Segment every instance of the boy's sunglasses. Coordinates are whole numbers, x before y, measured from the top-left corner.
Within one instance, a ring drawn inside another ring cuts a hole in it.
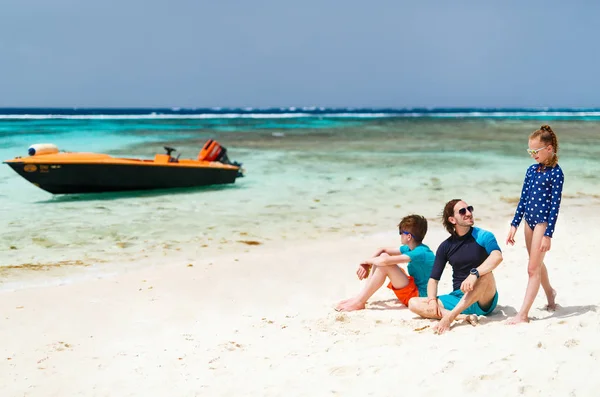
[[[546,148],[547,148],[548,144],[547,146],[537,149],[527,149],[527,153],[530,155],[536,155],[542,150]]]
[[[414,235],[411,235],[413,234],[407,231],[400,230],[399,233],[400,235],[405,234],[405,235],[409,235],[413,236],[414,239]]]
[[[459,214],[463,216],[466,215],[467,209],[472,214],[474,209],[473,206],[467,206],[467,207],[459,209],[458,212]]]

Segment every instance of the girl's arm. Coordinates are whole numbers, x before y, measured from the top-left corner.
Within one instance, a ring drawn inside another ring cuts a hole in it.
[[[515,214],[511,224],[513,226],[517,229],[524,215],[528,196],[529,196],[529,180],[531,173],[531,166],[526,172],[524,180],[521,194],[519,202],[515,211]]]
[[[551,191],[551,198],[549,211],[548,224],[546,231],[543,235],[551,238],[555,229],[555,226],[557,219],[560,207],[562,192],[564,181],[564,175],[561,169],[557,168],[554,173],[551,177],[552,186]]]

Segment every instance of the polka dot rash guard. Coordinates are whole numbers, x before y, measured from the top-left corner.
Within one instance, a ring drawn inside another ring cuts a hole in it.
[[[512,226],[518,227],[524,215],[527,225],[532,229],[539,223],[547,222],[548,224],[544,235],[550,237],[553,235],[559,211],[564,180],[564,175],[561,168],[558,164],[553,167],[544,167],[536,163],[528,168],[526,174],[519,203],[515,212],[515,215],[511,223]]]

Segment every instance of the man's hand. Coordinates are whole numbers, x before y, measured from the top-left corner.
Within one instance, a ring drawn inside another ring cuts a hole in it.
[[[442,318],[442,314],[440,306],[439,306],[437,298],[430,298],[428,301],[428,308],[432,314],[433,312],[437,317]]]
[[[550,250],[551,246],[551,238],[547,236],[543,236],[542,239],[540,247],[540,251],[542,252],[546,252]]]
[[[451,321],[446,317],[440,320],[433,328],[434,333],[440,335],[450,329]]]
[[[359,265],[359,266],[356,273],[360,281],[368,277],[371,269],[372,265],[367,263],[363,263]]]
[[[515,241],[515,239],[514,239],[517,229],[516,227],[511,225],[506,241],[506,244],[509,245],[514,245]]]
[[[462,282],[460,289],[463,293],[467,293],[468,292],[473,291],[475,284],[476,283],[478,279],[475,275],[471,274]]]

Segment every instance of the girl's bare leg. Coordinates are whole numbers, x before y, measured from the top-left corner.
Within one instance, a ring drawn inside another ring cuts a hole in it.
[[[552,287],[550,283],[547,269],[544,263],[542,263],[541,278],[541,284],[543,288],[547,298],[546,310],[552,311],[556,310],[556,304],[555,300],[557,293]]]
[[[546,295],[548,303],[546,307],[546,310],[552,311],[556,310],[556,304],[555,300],[557,293],[552,287],[549,280],[548,269],[542,261],[541,285]],[[531,245],[531,236],[533,232],[528,225],[524,225],[525,238],[528,255],[530,255]],[[529,233],[529,239],[527,234]]]
[[[536,225],[533,231],[528,225],[524,226],[526,245],[529,253],[528,272],[529,277],[523,303],[519,312],[515,317],[508,319],[507,324],[515,324],[529,321],[529,312],[542,283],[542,269],[545,268],[543,261],[545,253],[540,251],[541,242],[548,223],[542,223]],[[548,288],[553,291],[547,279],[548,282],[544,289]]]

